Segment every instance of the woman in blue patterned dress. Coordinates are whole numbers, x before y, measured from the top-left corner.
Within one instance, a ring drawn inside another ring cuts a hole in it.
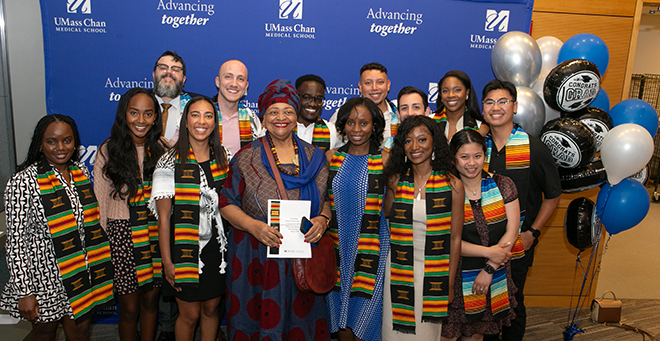
[[[330,175],[328,179],[328,190],[332,208],[332,217],[330,221],[330,233],[336,248],[338,277],[335,287],[327,296],[328,312],[331,332],[337,332],[340,341],[351,340],[364,340],[375,341],[380,340],[384,275],[386,261],[389,253],[389,231],[382,210],[383,196],[385,192],[385,182],[382,176],[384,157],[380,149],[385,122],[381,111],[373,101],[367,98],[352,98],[339,109],[337,127],[339,134],[348,139],[348,143],[342,147],[325,152],[330,166]]]

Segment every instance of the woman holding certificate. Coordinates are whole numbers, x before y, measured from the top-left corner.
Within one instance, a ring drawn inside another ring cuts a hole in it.
[[[385,182],[383,176],[383,156],[379,147],[382,143],[385,121],[379,108],[370,98],[351,98],[340,108],[337,118],[337,126],[339,134],[348,139],[348,143],[342,147],[325,152],[331,168],[328,183],[332,212],[330,234],[337,250],[337,264],[338,278],[334,290],[329,293],[327,298],[330,321],[330,331],[338,333],[339,341],[352,340],[380,340],[384,275],[386,262],[389,252],[389,231],[382,210],[383,197],[385,192]]]
[[[275,80],[266,87],[258,102],[260,114],[267,134],[240,150],[231,160],[229,173],[220,197],[219,204],[222,215],[229,223],[227,289],[228,304],[227,325],[230,339],[264,339],[279,340],[285,337],[290,339],[329,340],[324,297],[309,293],[300,292],[296,286],[291,266],[291,258],[267,258],[267,249],[277,247],[282,243],[282,234],[268,224],[269,199],[282,199],[272,168],[277,168],[289,200],[309,200],[311,204],[310,220],[313,224],[305,236],[305,242],[314,243],[319,241],[327,228],[330,212],[330,204],[325,199],[328,170],[323,152],[319,149],[302,141],[294,134],[300,102],[297,92],[288,80]],[[269,160],[269,154],[273,159],[274,167]]]
[[[224,293],[226,236],[217,206],[219,191],[227,176],[227,151],[221,144],[218,131],[218,114],[212,101],[205,96],[197,96],[188,102],[181,117],[180,132],[176,145],[159,160],[153,174],[153,184],[149,207],[158,218],[159,245],[161,250],[163,275],[168,284],[163,283],[163,292],[175,296],[179,311],[175,327],[176,340],[193,340],[196,325],[199,320],[201,340],[215,340],[220,321],[218,315],[221,298]]]

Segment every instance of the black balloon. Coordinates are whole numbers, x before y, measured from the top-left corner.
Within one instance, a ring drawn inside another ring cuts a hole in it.
[[[546,123],[540,133],[540,139],[549,149],[557,165],[562,168],[575,168],[583,166],[590,162],[596,153],[596,149],[594,137],[590,129],[584,124],[577,120],[569,118],[557,118]]]
[[[581,251],[583,251],[595,245],[597,241],[600,224],[600,220],[597,216],[594,202],[588,198],[580,197],[572,201],[568,206],[565,217],[565,232],[569,243]]]
[[[587,107],[596,97],[600,89],[600,73],[596,65],[588,60],[578,59],[572,59],[563,62],[556,66],[548,75],[545,80],[543,91],[543,96],[547,105],[556,110],[568,112],[573,112]]]
[[[607,176],[606,171],[601,161],[596,161],[579,168],[571,169],[558,168],[559,172],[562,191],[566,193],[570,193],[579,192],[600,186],[607,181]]]
[[[613,123],[609,114],[600,108],[592,107],[589,107],[572,113],[562,112],[560,117],[569,117],[580,121],[586,125],[591,131],[594,137],[596,146],[596,151],[598,154],[604,136],[613,128]]]

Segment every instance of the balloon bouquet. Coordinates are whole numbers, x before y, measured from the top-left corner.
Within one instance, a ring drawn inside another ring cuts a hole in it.
[[[610,98],[600,86],[601,75],[606,72],[609,62],[609,51],[603,40],[595,35],[586,33],[573,36],[564,43],[554,37],[543,37],[535,40],[524,32],[509,32],[501,37],[493,47],[491,62],[494,75],[499,79],[515,83],[518,93],[518,110],[513,120],[531,135],[538,137],[549,148],[559,168],[562,191],[568,193],[578,192],[602,186],[595,203],[584,197],[573,200],[568,207],[565,218],[565,231],[568,242],[579,250],[576,262],[576,273],[581,262],[580,253],[592,247],[591,255],[584,273],[582,286],[575,311],[564,332],[564,340],[572,340],[575,334],[583,332],[576,317],[587,299],[592,283],[585,287],[590,272],[592,282],[602,256],[595,257],[603,226],[610,236],[634,227],[644,219],[650,207],[650,197],[644,185],[645,175],[634,179],[630,177],[644,168],[653,155],[654,143],[653,139],[658,129],[658,114],[651,105],[641,100],[633,99],[624,100],[610,109]]]

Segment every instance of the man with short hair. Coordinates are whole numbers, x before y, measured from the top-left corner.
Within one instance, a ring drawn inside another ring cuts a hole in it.
[[[490,126],[490,131],[486,136],[487,149],[484,168],[490,172],[504,175],[510,177],[517,187],[521,216],[521,235],[512,252],[518,248],[524,248],[524,255],[511,260],[512,279],[518,290],[515,296],[518,304],[514,310],[517,319],[511,320],[511,327],[503,327],[501,340],[522,340],[525,332],[526,316],[523,291],[527,273],[533,262],[534,250],[542,230],[559,203],[561,192],[560,180],[557,167],[551,154],[545,145],[538,139],[529,135],[520,127],[513,123],[513,116],[517,110],[517,94],[515,85],[507,81],[493,80],[483,88],[483,117]],[[492,335],[485,338],[494,340],[498,338]]]
[[[406,86],[399,91],[397,98],[397,105],[398,103],[397,112],[398,116],[401,121],[405,120],[407,117],[419,115],[429,116],[431,113],[428,103],[428,95],[419,89],[412,86]],[[395,135],[393,135],[384,141],[383,149],[389,152],[393,146]]]
[[[295,86],[301,99],[301,108],[297,120],[297,135],[304,141],[318,147],[324,152],[328,150],[338,148],[343,144],[333,123],[328,122],[321,118],[321,114],[323,109],[323,104],[326,85],[323,79],[315,75],[310,74],[299,77],[296,81]]]
[[[386,124],[383,134],[384,142],[390,137],[395,135],[399,125],[400,121],[397,115],[396,103],[391,102],[387,98],[392,82],[388,79],[387,69],[380,63],[373,62],[364,65],[360,70],[360,79],[358,86],[362,97],[371,99],[381,110],[385,119]],[[339,110],[337,110],[329,120],[334,124]]]
[[[198,94],[188,93],[184,92],[183,88],[186,80],[186,67],[182,57],[175,52],[171,51],[165,51],[159,58],[154,65],[152,76],[154,83],[153,92],[161,106],[163,118],[163,137],[169,142],[170,146],[174,145],[178,139],[178,130],[181,116],[187,102]]]
[[[228,60],[220,66],[218,75],[215,79],[215,84],[218,89],[218,94],[213,97],[218,113],[219,131],[222,144],[226,148],[234,155],[244,146],[248,144],[258,137],[261,130],[261,123],[257,115],[251,110],[243,105],[240,101],[246,93],[249,84],[248,79],[248,71],[245,65],[239,60]]]

